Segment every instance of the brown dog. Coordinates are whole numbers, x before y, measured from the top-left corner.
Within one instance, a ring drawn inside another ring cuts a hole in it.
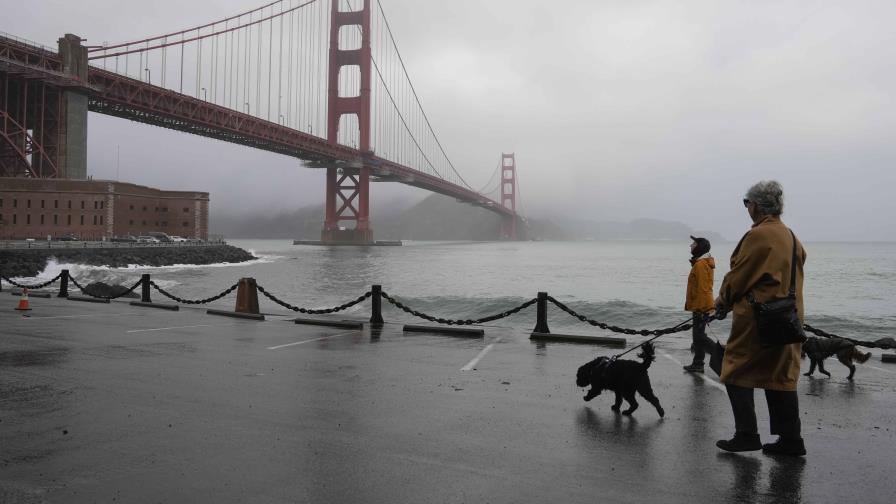
[[[829,377],[832,375],[824,369],[823,361],[830,356],[836,355],[839,361],[851,370],[847,379],[852,381],[856,369],[853,362],[865,363],[870,357],[871,353],[863,353],[856,349],[855,344],[847,340],[839,338],[826,338],[810,337],[802,344],[802,352],[804,356],[808,356],[810,360],[810,370],[803,376],[812,376],[817,365],[820,372]]]

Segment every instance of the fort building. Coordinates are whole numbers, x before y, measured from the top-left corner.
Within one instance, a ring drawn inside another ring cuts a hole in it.
[[[209,193],[192,191],[167,191],[135,184],[115,181],[9,177],[0,177],[0,239],[55,239],[65,236],[75,236],[84,240],[108,240],[115,237],[138,236],[150,232],[161,232],[186,238],[208,239]]]

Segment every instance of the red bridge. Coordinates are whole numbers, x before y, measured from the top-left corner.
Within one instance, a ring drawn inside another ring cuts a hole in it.
[[[80,37],[69,34],[60,39],[56,51],[10,36],[0,36],[0,176],[86,178],[87,111],[92,111],[300,158],[306,167],[326,169],[326,214],[320,239],[326,243],[370,243],[374,240],[369,220],[369,181],[394,181],[446,195],[502,215],[501,237],[516,240],[518,227],[516,166],[513,154],[503,154],[492,183],[476,191],[456,170],[434,132],[409,77],[382,7],[372,9],[371,0],[281,0],[208,24],[142,40],[86,47]]]

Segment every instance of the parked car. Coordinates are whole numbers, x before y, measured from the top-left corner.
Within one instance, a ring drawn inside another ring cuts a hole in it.
[[[55,238],[59,241],[80,241],[79,237],[73,234],[68,234]]]
[[[146,236],[154,237],[159,242],[165,243],[169,243],[173,242],[170,236],[165,233],[161,232],[146,232]]]
[[[127,235],[119,237],[114,237],[110,240],[113,242],[129,243],[133,243],[138,241],[136,237],[130,235]]]
[[[173,241],[171,242],[180,243],[186,242],[189,241],[185,238],[179,236],[173,235],[169,238]]]
[[[156,238],[152,236],[138,236],[136,241],[139,243],[160,243],[160,241]]]

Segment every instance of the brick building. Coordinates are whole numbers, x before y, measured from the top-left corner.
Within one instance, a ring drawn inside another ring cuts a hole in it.
[[[129,235],[136,236],[155,231],[190,238],[208,239],[208,214],[209,194],[205,192],[179,191],[165,191],[135,184],[111,181],[91,180],[16,178],[0,177],[0,239],[44,239],[48,236],[55,238],[71,234],[86,240],[100,240]]]

